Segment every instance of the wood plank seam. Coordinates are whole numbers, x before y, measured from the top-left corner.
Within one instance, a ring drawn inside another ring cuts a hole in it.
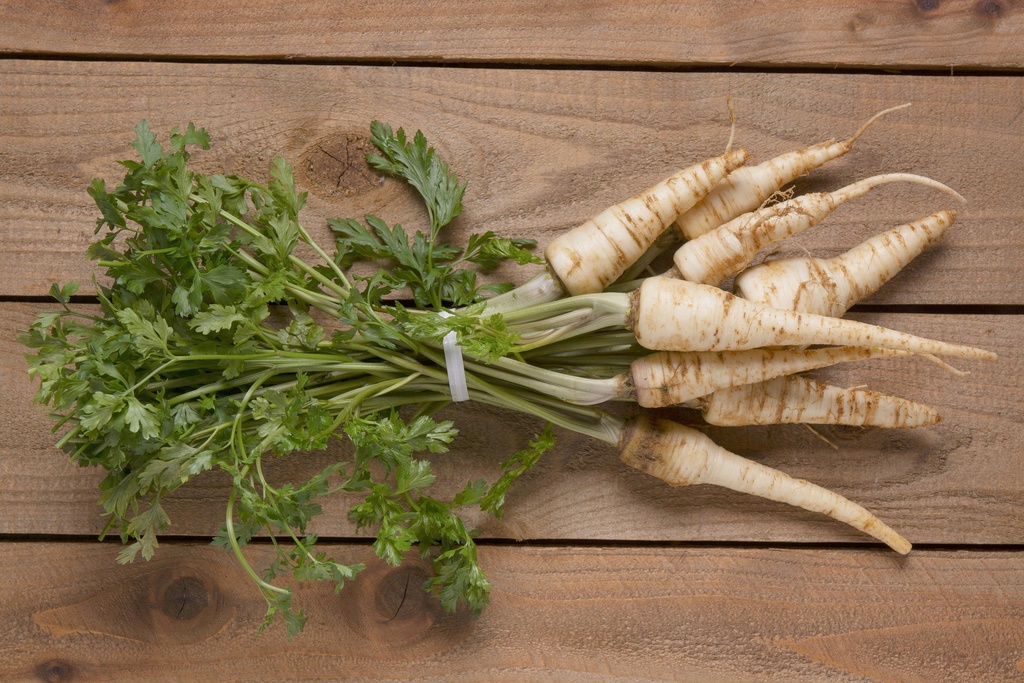
[[[896,75],[907,78],[944,76],[952,78],[1024,77],[1024,67],[944,66],[920,66],[902,67],[859,65],[792,65],[763,63],[734,63],[726,65],[711,63],[686,63],[655,65],[592,61],[533,61],[439,60],[435,61],[391,58],[321,58],[299,57],[266,58],[234,57],[217,55],[203,56],[190,56],[131,54],[108,54],[98,55],[55,52],[27,52],[0,53],[0,61],[52,61],[90,63],[201,64],[234,65],[258,64],[268,66],[378,67],[383,68],[401,67],[411,69],[448,69],[457,70],[474,69],[504,71],[523,70],[557,72],[576,72],[587,71],[664,74],[679,73],[728,74],[774,74],[811,75],[820,74],[856,76],[863,75]]]

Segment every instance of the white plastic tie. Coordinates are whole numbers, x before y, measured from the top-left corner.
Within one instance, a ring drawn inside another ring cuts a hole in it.
[[[444,336],[442,341],[448,380],[452,401],[461,402],[469,400],[468,388],[461,346],[457,343],[457,332],[453,330]],[[439,314],[444,318],[451,317],[451,313],[443,311]]]

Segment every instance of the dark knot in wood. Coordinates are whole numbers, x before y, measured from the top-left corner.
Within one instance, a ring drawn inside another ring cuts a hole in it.
[[[320,139],[308,147],[302,154],[301,168],[304,175],[303,179],[320,197],[347,197],[363,193],[383,185],[383,178],[368,166],[365,159],[367,154],[376,151],[366,134],[360,134],[359,133],[337,133]]]
[[[921,11],[928,12],[933,11],[938,9],[940,5],[940,0],[915,0],[917,6]]]
[[[186,576],[175,579],[164,592],[161,602],[161,609],[164,614],[172,619],[179,621],[188,621],[196,618],[208,607],[210,600],[207,589],[201,581],[193,577]]]
[[[438,599],[424,591],[424,585],[434,573],[429,562],[410,553],[400,567],[391,567],[380,561],[371,562],[363,572],[341,592],[338,598],[339,609],[347,625],[362,638],[392,648],[400,642],[401,648],[392,650],[392,654],[401,651],[403,659],[414,659],[438,654],[457,646],[471,636],[475,628],[475,621],[465,609],[451,614],[442,608]]]
[[[422,587],[429,577],[422,566],[411,566],[407,565],[385,574],[377,585],[374,595],[375,608],[379,617],[386,622],[405,619],[413,616],[424,609],[424,603],[427,596]]]
[[[36,673],[39,679],[47,683],[64,683],[72,680],[74,670],[70,663],[61,659],[52,659],[41,664],[36,667]]]
[[[184,562],[165,561],[162,566],[156,566],[149,576],[148,591],[139,603],[138,623],[134,628],[135,633],[149,632],[152,642],[182,644],[199,642],[217,633],[235,614],[234,608],[225,602],[225,588],[231,585],[227,579],[222,579],[209,571],[209,567],[188,561]]]
[[[1002,18],[1006,12],[1006,7],[1004,3],[999,0],[981,0],[975,4],[975,11],[980,15],[986,18],[994,20]]]

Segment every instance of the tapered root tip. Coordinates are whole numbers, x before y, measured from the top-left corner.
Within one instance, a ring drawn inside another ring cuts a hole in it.
[[[710,484],[788,504],[825,515],[847,524],[876,538],[900,554],[908,554],[911,544],[867,510],[835,493],[804,480],[800,480],[722,449],[701,432],[673,422],[640,416],[629,423],[624,430],[620,442],[620,457],[624,463],[673,485]]]
[[[902,555],[907,555],[912,548],[912,544],[906,539],[876,517],[871,514],[859,527],[862,531],[880,541],[893,550]]]
[[[883,116],[892,112],[910,107],[912,103],[905,103],[903,104],[888,108],[878,112],[862,125],[860,129],[855,134],[845,141],[844,145],[852,146],[855,141],[878,119]]]
[[[951,373],[959,377],[966,377],[970,375],[970,371],[964,371],[957,368],[946,362],[934,355],[930,354],[922,354],[922,357],[946,371]]]

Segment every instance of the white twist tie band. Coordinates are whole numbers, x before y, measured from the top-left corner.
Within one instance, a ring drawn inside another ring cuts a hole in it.
[[[453,330],[444,336],[442,340],[451,397],[453,402],[461,402],[469,400],[469,396],[462,351],[457,342],[457,332]],[[450,313],[443,311],[439,314],[444,318],[452,317]]]

